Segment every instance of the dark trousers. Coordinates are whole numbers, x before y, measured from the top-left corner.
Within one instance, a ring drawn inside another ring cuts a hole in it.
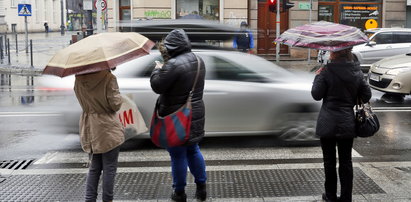
[[[325,178],[325,192],[328,199],[332,201],[337,201],[337,183],[336,160],[336,147],[338,147],[339,167],[338,171],[341,185],[341,192],[340,201],[352,201],[353,174],[352,157],[353,138],[342,139],[332,138],[321,138],[321,145],[323,153],[324,164]]]
[[[95,202],[97,198],[98,190],[97,191],[101,172],[103,172],[103,193],[102,197],[103,201],[112,201],[113,199],[114,182],[116,174],[117,169],[118,159],[120,148],[118,147],[110,151],[102,154],[93,154],[92,159],[87,178],[86,187],[86,193],[85,202]]]

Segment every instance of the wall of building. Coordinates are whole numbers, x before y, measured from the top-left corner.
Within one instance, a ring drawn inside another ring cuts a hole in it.
[[[146,19],[176,19],[176,0],[131,0],[131,15],[133,20]],[[220,11],[219,16],[221,22],[233,25],[239,27],[241,21],[248,21],[248,14],[249,16],[248,7],[248,0],[219,0]],[[119,8],[118,1],[108,1],[108,23],[109,31],[119,31]]]
[[[5,0],[0,0],[0,33],[6,32],[7,30],[7,25],[5,21],[5,16],[6,12],[5,7]]]
[[[406,27],[406,0],[384,0],[383,3],[383,27],[387,28],[392,27]]]
[[[56,31],[60,30],[61,22],[61,7],[60,0],[31,0],[32,10],[32,16],[27,17],[28,21],[28,28],[29,32],[35,32],[44,31],[44,22],[48,21],[49,27],[52,31]],[[13,24],[16,24],[16,32],[25,32],[24,16],[18,16],[18,12],[17,3],[14,5],[12,5],[12,1],[2,1],[5,9],[5,19],[8,28],[8,32],[11,32]],[[63,17],[64,15],[64,21],[65,23],[66,10],[64,6]],[[63,5],[65,5],[65,1],[63,1]]]

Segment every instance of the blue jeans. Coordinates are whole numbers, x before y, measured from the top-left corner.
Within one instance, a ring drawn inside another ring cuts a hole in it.
[[[207,178],[205,168],[205,162],[201,152],[197,143],[194,145],[169,148],[167,149],[169,153],[171,158],[171,162],[173,181],[173,186],[176,192],[181,192],[185,190],[187,173],[187,167],[189,167],[191,172],[195,179],[195,184],[205,184]]]
[[[97,190],[101,173],[103,171],[103,193],[102,197],[103,201],[113,201],[113,196],[114,184],[117,168],[118,159],[120,148],[118,147],[106,153],[98,154],[92,154],[92,160],[86,182],[86,193],[85,202],[95,202],[97,198],[98,191]]]

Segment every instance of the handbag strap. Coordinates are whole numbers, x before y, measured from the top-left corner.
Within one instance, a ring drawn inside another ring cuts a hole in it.
[[[194,89],[195,91],[196,84],[197,84],[200,73],[200,62],[201,62],[197,55],[196,54],[197,64],[198,62],[197,67],[197,71],[193,86],[191,90],[189,95],[189,99],[191,99],[193,95]]]

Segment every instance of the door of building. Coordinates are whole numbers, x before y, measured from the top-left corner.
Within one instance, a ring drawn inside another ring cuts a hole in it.
[[[266,1],[259,1],[258,8],[258,34],[257,39],[258,37],[257,52],[259,54],[275,54],[275,50],[276,46],[273,42],[276,37],[276,13],[270,12]],[[289,12],[283,12],[280,16],[281,22],[280,29],[280,33],[282,33],[289,28],[288,27],[289,17],[288,19]],[[288,54],[288,46],[284,45],[280,45],[280,54]]]

